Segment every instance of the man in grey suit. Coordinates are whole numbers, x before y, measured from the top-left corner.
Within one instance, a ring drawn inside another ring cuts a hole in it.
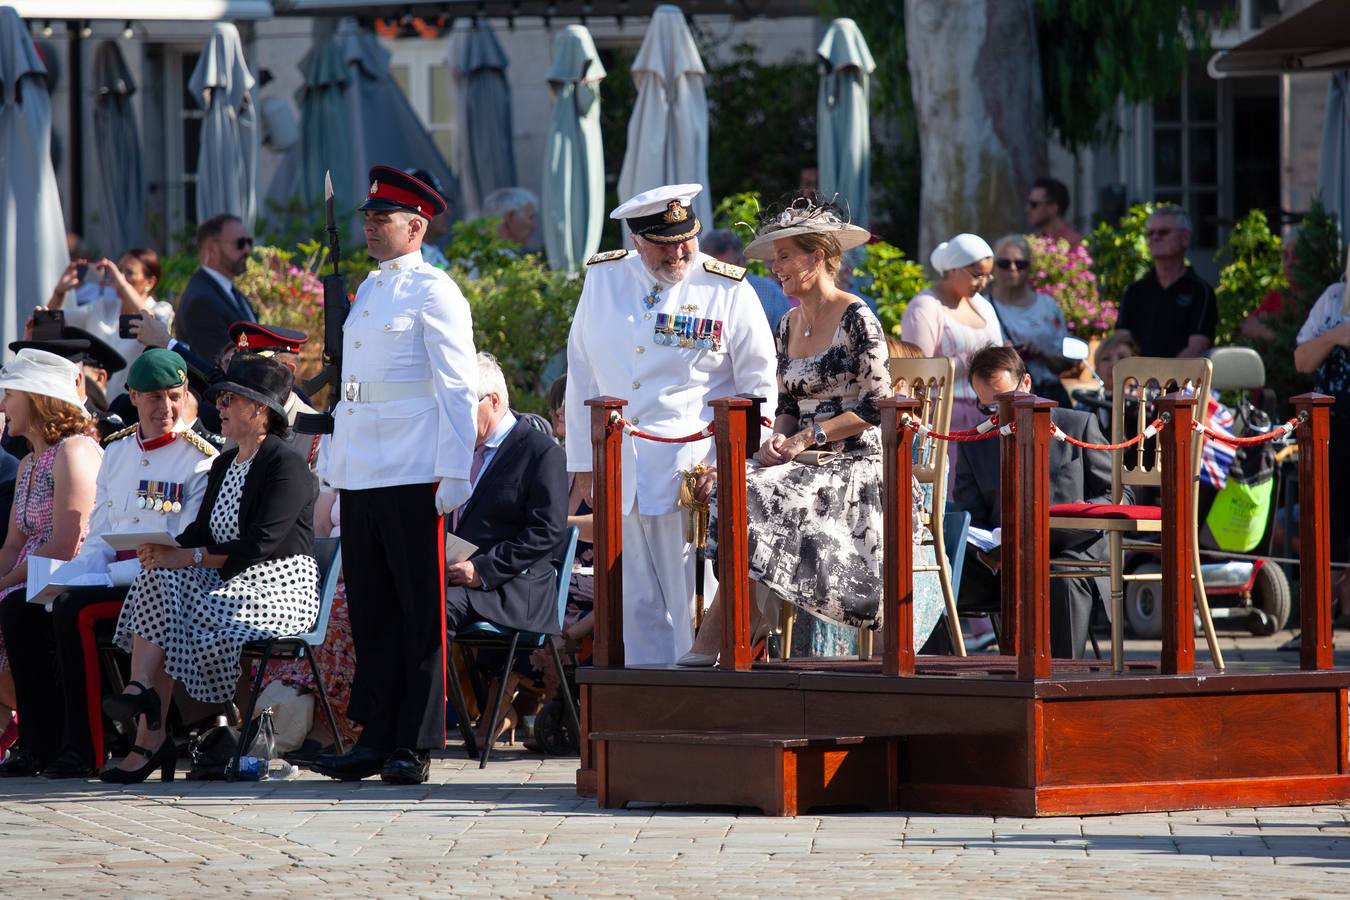
[[[256,322],[257,318],[251,303],[233,284],[233,280],[244,272],[254,241],[238,217],[221,213],[202,222],[195,233],[201,266],[188,282],[178,303],[175,325],[176,339],[187,344],[196,355],[214,364],[221,349],[231,343],[229,327],[236,322]]]
[[[988,529],[999,527],[1001,519],[999,441],[964,442],[958,446],[954,494],[955,507],[970,512],[973,526]],[[1083,449],[1061,441],[1051,441],[1049,452],[1050,503],[1111,503],[1111,458],[1109,452]],[[1051,652],[1055,658],[1082,658],[1093,604],[1101,595],[1100,578],[1052,578],[1050,592]],[[981,405],[992,405],[1000,393],[1031,390],[1031,379],[1019,354],[1011,347],[989,346],[977,352],[969,362],[969,379]],[[963,568],[957,608],[972,611],[998,611],[1000,604],[1000,579],[994,570],[981,559],[968,558]],[[1101,561],[1107,559],[1107,540],[1102,532],[1051,530],[1050,557]],[[1057,407],[1051,411],[1052,423],[1067,435],[1089,443],[1106,443],[1095,417],[1088,413]]]

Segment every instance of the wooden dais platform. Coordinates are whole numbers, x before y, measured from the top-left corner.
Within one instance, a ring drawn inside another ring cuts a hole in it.
[[[1174,393],[1155,402],[1170,423],[1158,436],[1164,474],[1161,509],[1163,640],[1157,661],[1123,663],[1117,646],[1114,662],[1052,660],[1049,653],[1048,452],[1051,404],[1021,394],[1000,397],[1000,421],[1016,424],[1014,435],[1003,436],[1003,526],[1003,561],[1001,657],[917,657],[914,652],[912,605],[913,548],[909,508],[913,431],[904,418],[920,404],[908,399],[881,403],[885,504],[882,648],[875,661],[813,660],[755,663],[751,657],[744,476],[746,449],[759,444],[757,405],[740,397],[713,401],[719,477],[718,566],[722,605],[721,669],[624,666],[621,540],[621,399],[591,399],[595,482],[596,633],[594,667],[579,670],[584,739],[577,789],[610,809],[638,801],[743,806],[782,816],[824,808],[904,809],[990,815],[1048,816],[1350,801],[1347,707],[1350,670],[1332,667],[1327,491],[1329,397],[1298,396],[1302,640],[1299,669],[1236,664],[1221,671],[1196,662],[1192,618],[1194,516],[1190,460],[1194,398]]]

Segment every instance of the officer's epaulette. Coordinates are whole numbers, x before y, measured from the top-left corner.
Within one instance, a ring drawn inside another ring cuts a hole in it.
[[[102,440],[103,446],[108,446],[114,442],[129,436],[133,434],[137,431],[138,425],[131,426],[112,433]]]
[[[218,449],[191,429],[186,429],[179,434],[187,443],[197,449],[205,455],[209,457],[215,456],[219,453]]]
[[[613,261],[625,258],[628,254],[627,250],[621,249],[597,253],[587,260],[587,266],[601,263]]]
[[[736,281],[743,281],[746,274],[746,269],[717,259],[710,259],[705,262],[703,267],[706,271],[726,277]]]

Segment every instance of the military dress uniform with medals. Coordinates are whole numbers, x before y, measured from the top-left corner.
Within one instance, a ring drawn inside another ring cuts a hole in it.
[[[445,711],[444,528],[435,499],[448,480],[458,503],[469,497],[469,474],[476,435],[477,365],[469,306],[454,280],[415,251],[380,263],[360,287],[345,322],[340,391],[333,432],[320,446],[317,470],[323,480],[341,493],[343,566],[357,662],[349,710],[350,717],[364,726],[358,746],[360,761],[352,755],[320,757],[314,768],[333,777],[355,779],[378,773],[390,781],[403,777],[380,768],[379,757],[392,755],[390,765],[413,750],[420,767],[428,750],[443,748]],[[444,202],[428,185],[396,169],[375,166],[365,210],[407,209],[430,219],[444,209]]]
[[[143,439],[137,425],[109,437],[96,483],[96,496],[89,532],[76,557],[55,571],[53,583],[73,585],[53,599],[49,611],[41,604],[28,603],[20,591],[0,603],[0,625],[6,633],[24,727],[24,748],[53,776],[90,774],[105,761],[97,757],[89,726],[89,702],[98,703],[97,692],[91,698],[86,686],[98,687],[98,647],[79,622],[93,620],[93,632],[109,638],[128,588],[141,569],[134,552],[115,553],[100,535],[133,532],[165,532],[176,536],[195,518],[206,489],[207,477],[216,449],[180,422],[173,431],[151,440]],[[149,348],[134,362],[126,384],[133,390],[148,391],[176,387],[186,382],[186,364],[175,352]],[[57,662],[55,674],[50,666],[53,655]]]
[[[567,432],[579,438],[566,443],[569,472],[592,471],[588,399],[606,394],[627,399],[626,418],[641,429],[660,436],[684,436],[702,429],[712,418],[709,400],[743,393],[766,398],[766,411],[777,406],[776,354],[773,336],[754,290],[744,280],[744,270],[698,252],[689,262],[685,279],[671,286],[655,281],[636,251],[610,251],[591,258],[568,342]],[[686,542],[685,515],[677,508],[682,473],[700,464],[716,465],[712,439],[674,445],[626,437],[622,467],[624,642],[627,664],[673,664],[692,645],[694,577],[691,545]],[[644,192],[620,206],[610,216],[625,220],[633,234],[657,243],[682,243],[697,236],[701,226],[690,207],[699,185],[675,185]],[[708,569],[706,591],[710,596],[716,586]]]

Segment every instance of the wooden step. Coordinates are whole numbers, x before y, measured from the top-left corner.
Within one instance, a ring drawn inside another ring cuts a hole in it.
[[[602,808],[622,808],[633,801],[746,807],[760,810],[764,815],[791,816],[817,808],[895,809],[897,793],[897,747],[902,738],[834,734],[742,733],[723,731],[654,731],[600,731],[590,735],[595,747],[598,805]]]

